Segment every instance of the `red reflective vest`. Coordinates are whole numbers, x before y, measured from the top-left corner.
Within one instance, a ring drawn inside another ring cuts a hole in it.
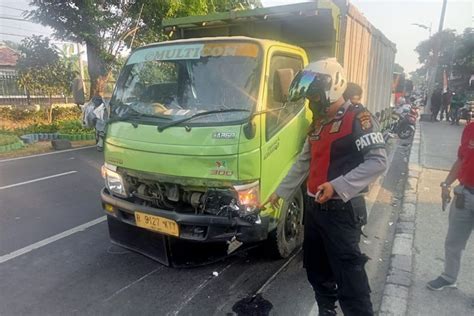
[[[319,185],[332,180],[347,173],[355,168],[364,161],[364,154],[374,148],[384,148],[385,144],[383,136],[378,130],[378,125],[370,113],[364,107],[360,106],[349,105],[345,111],[342,107],[334,120],[316,127],[314,132],[309,135],[309,139],[311,144],[311,156],[310,171],[307,184],[309,193],[315,195]]]
[[[458,151],[458,157],[461,161],[461,166],[458,173],[458,179],[462,185],[472,188],[474,188],[474,122],[468,124],[465,128],[463,132],[461,140],[461,144]]]

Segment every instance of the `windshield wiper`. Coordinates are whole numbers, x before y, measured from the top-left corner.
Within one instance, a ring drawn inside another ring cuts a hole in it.
[[[157,127],[158,131],[161,132],[170,127],[172,127],[193,119],[197,117],[214,114],[224,113],[233,112],[250,112],[250,110],[244,109],[221,109],[219,110],[213,110],[197,113],[191,116],[178,120],[169,123],[164,125],[160,126]]]
[[[116,116],[110,119],[107,123],[109,124],[120,121],[133,121],[131,123],[134,128],[138,127],[138,125],[137,121],[138,121],[144,118],[149,119],[162,119],[171,120],[171,118],[166,116],[141,113],[129,113],[131,114],[127,114],[120,116]]]
[[[157,118],[162,119],[171,120],[171,117],[158,114],[152,114],[142,113],[137,111],[130,107],[130,105],[124,103],[119,101],[116,105],[114,101],[114,103],[110,103],[111,107],[117,108],[118,107],[124,107],[128,110],[125,114],[119,115],[117,114],[113,117],[108,120],[107,123],[108,124],[120,121],[131,121],[129,120],[136,121],[145,118],[151,119],[155,119]],[[136,128],[139,125],[135,122],[131,125]]]

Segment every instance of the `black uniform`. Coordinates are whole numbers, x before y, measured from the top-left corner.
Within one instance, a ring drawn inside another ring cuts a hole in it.
[[[359,245],[362,225],[366,223],[367,217],[364,197],[360,193],[386,169],[386,154],[382,135],[378,132],[376,123],[368,111],[361,106],[355,106],[347,102],[340,110],[335,119],[325,124],[320,124],[309,136],[304,148],[297,161],[276,191],[282,198],[289,198],[297,183],[307,176],[308,192],[307,205],[305,215],[304,264],[307,271],[308,279],[314,290],[320,313],[329,312],[335,308],[335,303],[338,299],[345,315],[373,315],[370,297],[370,289],[364,266],[368,259],[360,250]],[[337,194],[326,203],[320,204],[314,201],[317,187],[326,182],[331,182]]]

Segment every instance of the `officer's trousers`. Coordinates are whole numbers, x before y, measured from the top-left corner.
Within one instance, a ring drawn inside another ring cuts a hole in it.
[[[448,233],[445,242],[445,260],[444,271],[442,276],[447,282],[455,283],[457,279],[460,269],[462,253],[474,228],[474,192],[472,193],[460,185],[453,190],[464,194],[465,204],[463,208],[456,208],[456,201],[453,201],[450,208]]]
[[[357,197],[347,203],[340,200],[331,200],[322,205],[315,202],[313,198],[307,196],[307,204],[304,223],[304,265],[306,269],[308,279],[314,290],[317,303],[320,311],[327,309],[334,309],[337,299],[345,316],[356,316],[373,315],[373,310],[370,298],[370,288],[364,266],[368,259],[366,255],[361,253],[359,246],[362,225],[366,223],[366,209],[363,197]]]

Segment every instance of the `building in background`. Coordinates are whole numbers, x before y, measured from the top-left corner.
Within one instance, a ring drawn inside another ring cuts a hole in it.
[[[18,52],[11,48],[4,45],[0,44],[0,76],[7,75],[15,75],[16,73],[15,67],[19,56]]]

